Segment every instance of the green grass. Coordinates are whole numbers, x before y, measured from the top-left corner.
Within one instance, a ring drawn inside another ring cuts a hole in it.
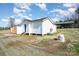
[[[10,35],[10,31],[8,30],[1,30],[0,33],[0,55],[7,55],[5,56],[10,55],[15,55],[13,56],[20,55],[79,55],[79,28],[68,28],[66,29],[58,29],[56,33],[49,35],[40,36],[38,35],[29,35],[31,36],[27,35],[21,35],[23,36],[19,35],[13,34],[13,36],[6,36],[5,34],[9,33]],[[60,34],[64,34],[66,42],[63,43],[58,40],[54,40],[54,38],[55,38]]]

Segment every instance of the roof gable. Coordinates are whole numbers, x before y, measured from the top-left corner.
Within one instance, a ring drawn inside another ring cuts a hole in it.
[[[53,20],[49,17],[43,17],[45,18],[35,19],[37,20],[32,20],[24,19],[24,23],[26,21],[32,22],[39,21],[43,21],[48,20],[52,22],[53,24]]]
[[[42,22],[46,20],[48,20],[53,24],[54,24],[53,20],[49,17],[46,17],[42,18],[34,20],[24,19],[21,24],[17,24],[20,25],[27,21],[30,22],[42,21]]]

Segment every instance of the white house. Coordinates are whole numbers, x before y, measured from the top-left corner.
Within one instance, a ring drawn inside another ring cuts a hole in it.
[[[48,33],[52,33],[56,32],[57,27],[56,26],[53,22],[51,18],[47,17],[43,18],[35,20],[29,20],[25,19],[21,24],[17,25],[16,29],[17,27],[17,34],[28,33],[29,35],[32,34],[42,34],[43,35]]]

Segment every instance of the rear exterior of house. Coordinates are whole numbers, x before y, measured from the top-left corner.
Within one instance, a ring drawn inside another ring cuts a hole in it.
[[[56,25],[49,19],[51,18],[40,18],[42,19],[34,20],[29,20],[31,21],[27,20],[25,21],[21,24],[17,26],[17,34],[28,33],[29,35],[32,34],[42,34],[43,35],[48,33],[52,33],[56,32]]]

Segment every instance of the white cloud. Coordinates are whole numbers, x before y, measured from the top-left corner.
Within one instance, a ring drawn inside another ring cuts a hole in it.
[[[21,14],[21,10],[15,7],[14,7],[13,11],[16,16],[19,16]]]
[[[71,13],[65,10],[60,10],[59,13],[60,15],[69,16],[70,14]]]
[[[72,13],[76,11],[75,10],[78,8],[78,4],[72,3],[67,3],[62,5],[65,7],[68,7],[68,11]]]
[[[68,11],[72,12],[70,13],[75,13],[75,10],[78,8],[69,8]]]
[[[49,13],[48,11],[48,15],[50,13],[55,13],[60,15],[60,17],[63,16],[70,16],[74,14],[75,14],[75,12],[76,8],[77,10],[78,4],[70,3],[66,3],[62,5],[66,8],[68,9],[57,9],[51,10]]]
[[[14,18],[16,17],[13,15],[9,17]],[[8,16],[7,18],[9,18]]]
[[[55,22],[60,20],[57,18],[52,18],[52,20]]]
[[[1,27],[5,27],[9,25],[9,20],[5,18],[3,18],[0,20],[0,24],[2,24]]]
[[[19,17],[18,16],[22,18],[23,17],[25,16],[23,16],[26,12],[31,10],[30,6],[32,5],[28,3],[17,3],[13,5],[15,5],[15,8],[14,6],[13,10],[15,17]],[[30,15],[28,12],[28,16],[32,17],[30,16],[32,16],[31,12]]]
[[[15,6],[21,9],[24,9],[31,10],[30,6],[32,5],[28,3],[16,3]]]
[[[32,14],[30,12],[27,14],[28,11],[31,11],[30,5],[31,7],[32,5],[31,3],[17,3],[13,4],[16,6],[13,8],[13,10],[15,17],[19,17],[18,16],[22,18],[23,17],[27,17],[25,18],[31,19],[32,18]],[[47,11],[47,5],[43,3],[38,3],[36,4],[32,4],[34,5],[35,5],[41,9],[42,10]],[[25,12],[27,16],[23,16],[25,15]]]
[[[10,20],[5,18],[0,20],[3,22],[4,22],[8,23],[9,21]]]
[[[34,5],[39,6],[37,7],[41,8],[41,10],[47,11],[47,5],[44,3],[38,3]]]
[[[70,3],[66,3],[62,5],[65,7],[72,8],[73,8],[77,5],[76,4]]]
[[[29,14],[29,17],[32,17],[32,14]]]
[[[78,8],[78,4],[69,3],[66,3],[62,5],[68,9],[55,9],[50,11],[49,13],[56,13],[60,15],[60,17],[64,16],[68,16],[69,17],[75,14],[75,10]]]
[[[54,10],[49,11],[53,13],[54,12],[59,12],[63,10],[61,9],[52,9]]]
[[[53,9],[55,10],[51,10],[50,13],[54,13],[58,14],[62,16],[66,16],[70,15],[70,12],[66,11],[67,10],[57,9]]]
[[[26,10],[22,10],[15,7],[14,7],[13,11],[16,18],[18,16],[22,17],[23,15],[24,12],[25,14]]]
[[[23,20],[18,18],[16,18],[15,21],[15,25],[21,24]],[[23,16],[22,14],[22,18],[32,20],[32,18],[28,16]]]
[[[23,21],[19,19],[15,19],[15,25],[17,25],[21,23]]]
[[[22,17],[30,20],[32,20],[32,18],[28,16],[24,16]]]

